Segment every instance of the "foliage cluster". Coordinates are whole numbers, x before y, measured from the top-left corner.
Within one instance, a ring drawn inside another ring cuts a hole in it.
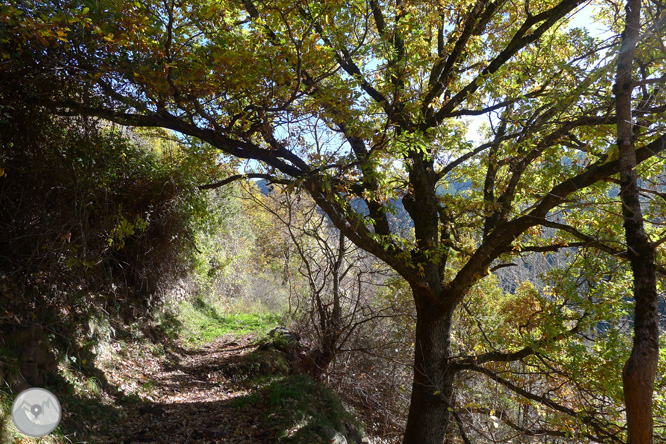
[[[0,117],[0,282],[0,330],[7,342],[2,347],[13,346],[14,335],[35,324],[63,351],[80,348],[90,351],[116,328],[145,316],[192,266],[193,236],[206,204],[194,186],[195,177],[176,145],[150,135],[124,131],[112,125],[93,119],[54,116],[46,110],[8,99],[11,92],[3,88],[5,106]]]

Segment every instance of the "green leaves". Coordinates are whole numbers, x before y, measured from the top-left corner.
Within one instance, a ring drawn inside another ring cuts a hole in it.
[[[415,287],[428,289],[431,300],[462,308],[458,321],[462,332],[453,341],[462,356],[533,350],[519,363],[498,362],[486,368],[515,384],[547,389],[563,405],[608,408],[612,433],[619,422],[615,385],[580,379],[596,371],[607,376],[625,351],[625,337],[614,327],[628,314],[628,273],[622,259],[624,252],[615,179],[608,174],[583,177],[595,163],[615,160],[611,89],[614,61],[604,56],[609,47],[586,31],[567,28],[563,20],[579,2],[566,0],[531,3],[469,1],[409,2],[399,6],[383,2],[306,2],[156,1],[125,2],[102,0],[73,2],[78,8],[61,11],[48,4],[0,7],[0,55],[7,79],[26,76],[22,96],[64,112],[80,112],[130,125],[164,127],[211,144],[188,142],[181,148],[195,155],[174,157],[173,174],[180,178],[211,176],[207,183],[223,179],[219,164],[236,158],[223,174],[250,170],[306,187],[332,219],[356,244],[382,258]],[[644,146],[664,131],[663,94],[647,80],[639,134]],[[649,214],[658,222],[666,213],[662,195],[664,162],[655,160],[639,167],[646,177],[645,199],[650,199]],[[114,248],[142,232],[141,213],[124,209],[104,239]],[[657,41],[647,36],[643,71],[635,76],[654,79],[664,68]],[[548,427],[556,427],[562,416],[542,406],[545,410],[533,414]],[[116,176],[85,177],[104,187],[125,176],[115,169]],[[534,408],[536,400],[507,393],[504,400]],[[659,222],[647,229],[656,240],[664,236]],[[59,85],[55,94],[30,88],[45,84]],[[658,256],[663,259],[666,244],[658,240]],[[556,430],[576,429],[575,419]],[[155,144],[164,153],[172,147],[161,141]],[[595,331],[595,341],[585,342],[587,331]],[[512,268],[520,276],[507,285]],[[594,388],[605,394],[589,401]],[[128,168],[140,161],[127,155]],[[402,204],[411,205],[409,221]]]
[[[132,222],[128,221],[122,213],[122,207],[117,216],[117,220],[116,224],[111,231],[107,240],[109,247],[113,247],[118,250],[124,248],[126,239],[142,232],[146,229],[148,224],[144,219],[137,215]]]

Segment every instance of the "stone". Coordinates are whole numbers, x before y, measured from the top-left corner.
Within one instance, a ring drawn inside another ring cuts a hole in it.
[[[208,427],[205,431],[206,435],[212,438],[216,439],[225,437],[226,433],[225,430],[219,427]]]
[[[7,346],[15,351],[19,358],[19,368],[22,378],[31,386],[39,386],[43,385],[45,375],[53,373],[57,370],[57,360],[47,337],[41,326],[35,325],[27,327],[23,327],[8,337]]]
[[[348,430],[347,434],[346,434],[350,442],[354,444],[363,444],[368,441],[364,441],[364,439],[361,433],[353,427],[349,426],[348,425]]]
[[[319,430],[319,434],[323,437],[326,443],[333,444],[348,444],[347,440],[344,435],[343,435],[330,426],[321,426]]]
[[[300,348],[300,336],[296,333],[290,331],[284,327],[277,327],[269,332],[268,336],[272,341],[272,345],[277,349],[284,352],[289,352],[296,349]]]

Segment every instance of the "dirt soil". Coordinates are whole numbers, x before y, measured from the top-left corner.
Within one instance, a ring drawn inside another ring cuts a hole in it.
[[[198,346],[176,344],[168,348],[163,354],[146,352],[140,344],[124,345],[105,372],[110,383],[122,388],[123,392],[137,395],[124,409],[127,418],[121,423],[112,425],[111,429],[116,436],[112,439],[101,436],[91,436],[92,442],[136,443],[208,443],[271,444],[276,441],[274,430],[262,430],[260,424],[262,410],[246,404],[242,408],[232,405],[233,400],[248,393],[227,369],[243,355],[255,349],[252,336],[244,338],[232,337],[222,337],[211,343]]]

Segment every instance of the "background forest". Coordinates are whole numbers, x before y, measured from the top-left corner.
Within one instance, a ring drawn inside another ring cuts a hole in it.
[[[23,442],[10,425],[10,403],[24,387],[49,386],[70,408],[51,442],[174,442],[248,442],[243,428],[210,427],[174,438],[109,425],[137,423],[136,416],[169,418],[176,403],[155,378],[125,373],[159,361],[164,373],[191,358],[239,349],[192,372],[192,393],[210,394],[210,411],[256,413],[260,442],[547,443],[666,443],[666,363],[664,286],[666,102],[666,6],[658,0],[509,2],[327,1],[24,1],[0,4],[0,320],[1,440]],[[211,401],[221,386],[231,395],[221,405]]]

